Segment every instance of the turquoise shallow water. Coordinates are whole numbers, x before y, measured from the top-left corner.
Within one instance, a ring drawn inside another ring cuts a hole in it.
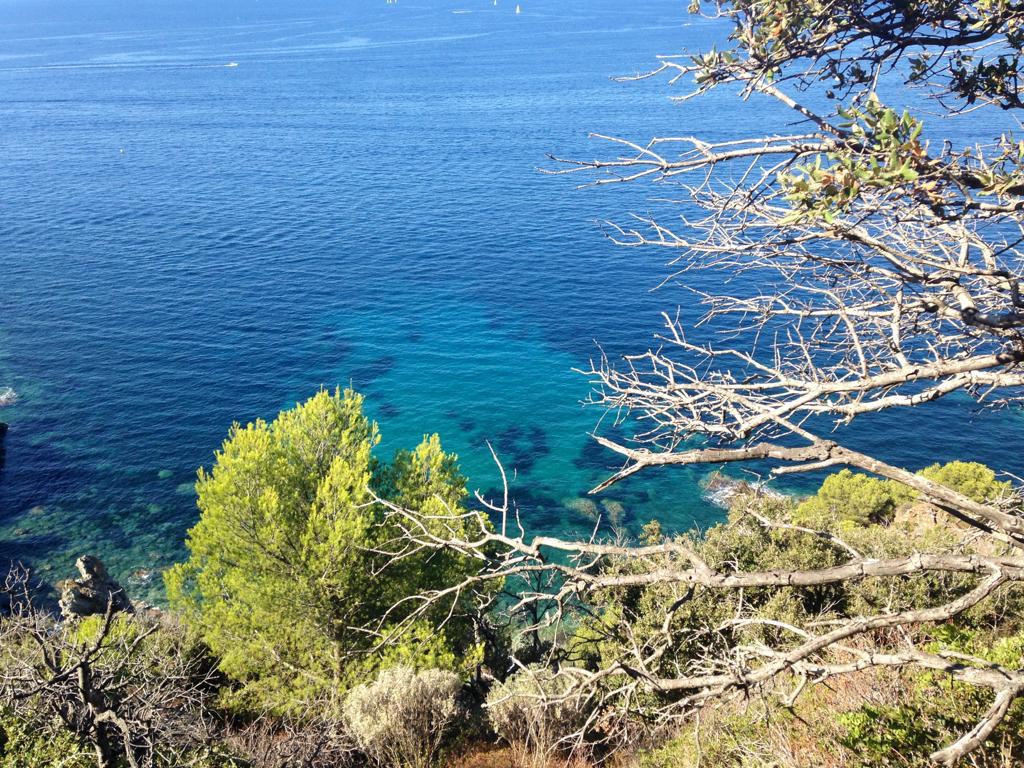
[[[491,441],[508,467],[525,522],[539,531],[567,532],[590,529],[578,499],[616,463],[586,437],[601,415],[580,406],[589,388],[574,371],[603,345],[612,355],[647,348],[662,311],[685,300],[671,289],[649,292],[664,277],[663,254],[618,250],[603,238],[593,220],[661,206],[644,187],[574,190],[574,179],[540,175],[548,152],[577,157],[597,152],[586,131],[642,137],[672,132],[726,138],[788,118],[760,103],[741,108],[724,94],[682,109],[668,103],[663,82],[613,83],[608,77],[646,67],[657,53],[707,45],[721,28],[689,20],[676,0],[525,2],[518,17],[507,0],[321,3],[96,2],[86,8],[39,0],[0,0],[5,21],[0,30],[0,387],[13,386],[22,398],[0,414],[11,425],[0,483],[0,557],[26,560],[50,578],[63,577],[81,552],[95,552],[144,593],[144,578],[181,556],[184,531],[197,517],[191,487],[197,466],[208,464],[231,422],[271,416],[322,387],[352,384],[366,393],[388,452],[435,430],[460,456],[473,488],[490,489],[498,482],[485,442]],[[854,436],[859,444],[914,467],[941,458],[978,457],[1007,470],[1022,470],[1016,414],[977,417],[953,401],[884,428],[869,424]],[[656,516],[672,529],[711,524],[721,513],[702,499],[697,469],[638,478],[608,494],[631,529]]]

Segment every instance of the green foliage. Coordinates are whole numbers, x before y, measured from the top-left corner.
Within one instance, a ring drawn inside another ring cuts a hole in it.
[[[795,521],[808,527],[829,528],[844,524],[862,527],[887,522],[897,508],[914,500],[915,493],[898,482],[882,480],[845,469],[826,478],[817,493],[799,505],[793,516]],[[997,480],[994,471],[982,464],[974,462],[953,461],[943,465],[935,464],[920,471],[921,476],[954,489],[979,502],[992,502],[1011,495],[1011,483]]]
[[[1021,107],[1019,52],[1024,44],[1024,12],[1011,0],[948,1],[902,0],[898,3],[876,3],[863,0],[691,0],[690,11],[697,12],[706,6],[736,15],[735,47],[725,52],[733,61],[742,61],[747,69],[773,81],[791,68],[802,82],[808,83],[827,75],[833,85],[842,89],[871,86],[874,64],[906,58],[905,81],[946,91],[970,104],[986,100],[1008,109]],[[973,50],[963,45],[967,38],[982,45]],[[950,41],[959,33],[967,36],[959,45]],[[699,74],[705,78],[718,71],[712,68]]]
[[[0,768],[95,768],[95,759],[92,753],[81,745],[74,735],[61,727],[59,723],[53,723],[53,727],[40,727],[40,723],[29,723],[11,713],[0,710]]]
[[[952,743],[976,724],[991,705],[991,692],[959,682],[945,675],[929,672],[907,674],[906,694],[897,705],[864,705],[854,711],[837,715],[837,720],[843,730],[839,740],[857,757],[856,765],[862,768],[925,768],[933,764],[926,758],[930,753]],[[934,653],[954,652],[978,659],[978,663],[992,662],[1013,669],[1024,667],[1024,635],[1000,636],[990,630],[982,630],[947,624],[932,629],[933,642],[926,644],[925,649]],[[993,765],[1021,764],[1024,759],[1024,744],[1019,735],[1024,731],[1024,702],[1013,703],[1005,719],[989,739],[987,753],[996,756]],[[987,765],[984,752],[977,756],[976,764]]]
[[[838,211],[846,211],[864,188],[891,190],[903,186],[912,191],[926,159],[926,153],[920,139],[924,124],[905,111],[901,115],[881,103],[873,92],[863,107],[839,108],[840,127],[849,132],[859,143],[857,150],[816,154],[812,163],[796,166],[792,171],[780,173],[779,178],[787,199],[794,207],[791,220],[820,216],[827,224],[833,221]]]
[[[699,753],[696,734],[688,729],[681,734],[669,740],[652,750],[641,754],[638,760],[638,768],[695,768],[698,764],[698,757]]]
[[[764,721],[752,710],[716,717],[712,724],[704,726],[698,733],[696,724],[689,724],[674,738],[659,747],[641,756],[638,768],[699,768],[703,766],[714,766],[718,768],[777,768],[781,765],[766,738]]]
[[[696,12],[710,8],[732,19],[734,28],[728,44],[689,56],[688,67],[699,90],[736,82],[792,85],[798,90],[816,90],[847,105],[830,114],[815,110],[828,124],[823,142],[809,142],[793,165],[777,175],[778,186],[792,209],[780,223],[832,227],[848,213],[850,221],[877,214],[893,204],[945,206],[958,196],[960,185],[966,184],[975,195],[1019,195],[1024,184],[1024,147],[1008,133],[1000,138],[998,147],[936,152],[922,137],[922,122],[907,112],[894,110],[878,100],[879,72],[901,72],[906,83],[938,96],[946,111],[987,104],[1009,109],[1023,109],[1020,47],[1024,44],[1024,9],[1009,0],[987,0],[983,2],[908,0],[893,4],[850,0],[694,0],[689,7]]]
[[[321,392],[272,421],[233,426],[211,472],[200,470],[197,489],[200,520],[188,534],[189,559],[166,574],[169,600],[220,659],[221,669],[241,684],[233,701],[282,711],[326,690],[342,690],[374,673],[385,659],[373,650],[374,636],[362,630],[375,627],[401,598],[463,577],[475,567],[468,559],[436,552],[430,556],[413,553],[393,564],[383,551],[398,533],[375,496],[433,515],[458,510],[466,488],[454,456],[444,452],[437,436],[427,437],[414,451],[399,451],[390,465],[377,460],[371,452],[379,440],[377,427],[363,415],[363,399],[357,393]],[[390,658],[419,666],[456,666],[470,643],[459,609],[442,632],[420,627]],[[401,611],[389,615],[401,621]]]
[[[865,705],[855,712],[837,714],[837,722],[846,729],[841,743],[857,757],[857,765],[863,768],[906,768],[911,765],[926,765],[925,756],[941,746],[939,739],[940,731],[924,718],[918,707],[908,705],[890,706]]]
[[[797,509],[794,515],[795,522],[811,527],[830,527],[838,521],[863,526],[888,520],[897,506],[911,498],[910,492],[902,485],[889,481],[884,481],[845,469],[826,478],[816,495],[803,502]]]
[[[666,605],[676,606],[667,632],[672,644],[660,654],[656,674],[678,675],[698,658],[728,658],[738,646],[768,645],[786,649],[800,638],[761,619],[803,627],[809,623],[914,609],[946,602],[970,590],[978,582],[971,574],[927,573],[908,578],[868,578],[815,587],[747,588],[740,592],[724,592],[668,582],[644,587],[603,589],[591,595],[590,610],[561,649],[568,662],[590,669],[607,668],[619,660],[629,664],[636,649],[643,654],[646,642],[659,647],[666,637],[662,622]],[[764,525],[748,512],[783,525],[794,523],[835,534],[866,558],[899,558],[915,553],[944,553],[964,546],[962,531],[954,527],[892,524],[893,510],[914,500],[903,486],[844,471],[825,479],[817,495],[797,506],[791,500],[751,496],[738,499],[727,520],[700,535],[680,538],[712,568],[723,573],[780,570],[806,570],[832,567],[850,560],[851,552],[817,533]],[[1017,616],[1024,615],[1024,589],[1010,584],[996,596],[961,614],[951,625],[970,632],[997,625],[1002,633],[1018,631]],[[689,568],[685,557],[666,553],[649,559],[611,558],[602,564],[605,574],[624,574]],[[638,718],[665,705],[665,699],[646,693],[629,702]],[[645,544],[658,544],[662,539],[654,526],[645,533]],[[733,619],[749,616],[759,621],[735,624]],[[975,468],[970,477],[990,477],[985,471]]]
[[[995,472],[986,466],[976,462],[953,461],[944,465],[934,464],[920,471],[921,476],[957,491],[980,503],[994,502],[1009,496],[1013,490],[1010,482],[996,480]]]

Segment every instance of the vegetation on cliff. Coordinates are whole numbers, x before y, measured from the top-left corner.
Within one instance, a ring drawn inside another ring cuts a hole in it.
[[[697,464],[753,464],[765,474],[834,471],[811,498],[798,500],[757,492],[735,495],[727,520],[705,531],[667,537],[653,521],[638,541],[596,535],[577,540],[529,534],[512,497],[470,504],[459,469],[434,436],[386,463],[373,455],[379,438],[356,393],[322,392],[271,422],[237,426],[197,485],[201,518],[188,537],[189,558],[166,577],[175,620],[116,614],[59,623],[40,609],[23,574],[8,582],[9,611],[0,621],[0,767],[52,764],[60,748],[68,765],[423,766],[436,764],[551,766],[592,765],[764,768],[961,765],[1009,768],[1024,761],[1024,518],[1019,487],[971,461],[909,468],[857,449],[845,426],[952,396],[984,406],[1018,405],[1024,388],[1024,304],[1020,292],[1024,145],[1009,134],[973,137],[967,148],[929,139],[922,117],[882,101],[883,83],[922,88],[948,116],[981,108],[1018,109],[1024,10],[1007,0],[884,3],[861,0],[723,0],[692,3],[732,22],[730,40],[703,53],[661,59],[654,73],[694,86],[684,100],[724,87],[780,104],[801,124],[789,132],[714,142],[686,136],[612,141],[620,155],[562,166],[605,183],[652,179],[686,200],[685,218],[667,223],[646,216],[611,231],[625,245],[667,249],[679,274],[700,269],[704,317],[668,313],[663,344],[625,360],[600,359],[591,369],[596,402],[614,413],[619,430],[597,440],[625,462],[596,492],[641,473]],[[499,741],[501,753],[465,748]]]
[[[596,764],[642,768],[716,766],[743,768],[839,766],[928,766],[932,754],[985,716],[989,704],[977,685],[939,668],[917,669],[909,662],[926,654],[982,676],[1024,666],[1024,587],[1016,583],[974,601],[979,579],[969,571],[881,575],[819,583],[756,586],[722,595],[687,582],[645,579],[651,564],[611,550],[599,563],[603,580],[567,622],[509,621],[509,603],[496,604],[476,654],[433,653],[440,638],[455,645],[443,616],[415,620],[393,642],[401,652],[353,655],[345,674],[307,688],[300,660],[312,671],[327,668],[317,655],[287,657],[290,634],[238,636],[281,656],[270,683],[203,640],[216,616],[191,603],[180,616],[140,609],[61,620],[39,606],[24,572],[13,573],[5,589],[8,611],[0,621],[0,767],[159,766],[282,768],[286,766],[552,766]],[[678,553],[686,550],[723,578],[752,573],[802,574],[843,567],[853,557],[886,564],[910,557],[993,557],[992,545],[962,522],[945,520],[933,506],[904,492],[894,501],[859,475],[843,472],[829,476],[815,495],[804,500],[750,491],[736,498],[726,521],[703,532],[667,538],[651,523],[639,545],[654,549],[664,572],[679,571]],[[964,609],[938,622],[923,621],[896,629],[899,648],[891,651],[893,627],[877,627],[821,653],[815,662],[823,672],[839,662],[857,668],[859,674],[816,688],[808,666],[785,671],[735,696],[708,701],[698,715],[664,719],[680,702],[677,691],[648,688],[629,690],[602,672],[645,646],[660,649],[649,670],[664,677],[696,663],[714,666],[717,658],[758,658],[807,626],[835,627],[873,615],[899,616],[958,600]],[[964,765],[1011,766],[1024,759],[1024,706],[1012,700],[999,725],[964,760]],[[957,462],[923,469],[964,493],[1005,495],[1007,488],[983,465]],[[431,582],[434,591],[486,573],[464,565]],[[364,576],[361,560],[338,561],[333,584]],[[365,627],[388,623],[391,604],[383,601],[359,616]],[[344,412],[345,398],[321,393],[295,411],[317,404],[331,413]],[[884,497],[887,513],[872,519],[845,511]],[[352,545],[366,557],[381,551],[379,538]],[[279,571],[265,576],[285,591],[295,576]],[[397,592],[422,588],[422,581],[388,586]],[[241,629],[234,617],[214,642]],[[339,603],[336,621],[348,623],[351,609]],[[808,507],[815,510],[818,528],[805,527]],[[881,654],[895,655],[894,664],[872,664]],[[557,583],[547,587],[549,605],[556,605]],[[532,588],[523,580],[514,590],[522,599]],[[663,622],[664,605],[675,606],[670,623]],[[324,631],[310,621],[305,632]]]
[[[387,639],[409,612],[400,606],[402,599],[458,580],[477,566],[456,553],[414,553],[397,560],[391,551],[396,537],[380,500],[448,516],[457,515],[467,491],[453,455],[444,453],[437,435],[426,437],[416,449],[398,451],[390,463],[372,455],[379,438],[377,427],[363,413],[363,398],[354,392],[321,392],[272,421],[233,427],[210,472],[200,471],[197,487],[200,520],[188,535],[189,560],[169,571],[166,579],[170,604],[218,658],[221,670],[243,685],[231,695],[242,706],[285,711],[368,680],[383,663],[466,670],[476,657],[469,593],[449,615],[428,611],[394,643]]]

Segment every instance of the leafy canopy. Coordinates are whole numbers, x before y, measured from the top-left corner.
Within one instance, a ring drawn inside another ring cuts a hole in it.
[[[844,469],[827,477],[816,494],[803,502],[795,512],[794,518],[802,524],[827,528],[835,521],[848,521],[860,526],[886,521],[899,504],[909,498],[908,490],[899,484]]]
[[[379,497],[412,509],[457,509],[467,492],[454,455],[444,453],[437,435],[426,437],[414,451],[399,450],[390,464],[373,457],[379,430],[363,413],[363,397],[348,389],[343,393],[322,391],[273,420],[233,426],[210,472],[200,469],[196,487],[201,518],[187,536],[188,559],[168,572],[166,582],[171,606],[180,611],[219,658],[222,670],[241,683],[237,703],[286,711],[307,698],[346,689],[379,666],[397,663],[455,668],[470,646],[467,625],[458,607],[442,632],[414,624],[398,646],[389,648],[386,658],[375,647],[380,637],[404,617],[401,611],[387,611],[404,597],[463,578],[475,567],[466,559],[452,554],[410,555],[392,562],[385,552],[397,533]]]
[[[947,486],[978,502],[990,503],[1009,498],[1013,492],[1011,482],[997,480],[995,472],[987,466],[976,462],[953,461],[943,465],[934,464],[922,470],[919,474],[929,479]]]

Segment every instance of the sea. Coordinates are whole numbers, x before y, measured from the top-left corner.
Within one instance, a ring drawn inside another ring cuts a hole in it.
[[[590,437],[608,427],[611,416],[585,403],[593,385],[582,371],[603,353],[613,358],[657,346],[662,312],[692,311],[693,297],[669,277],[667,252],[616,247],[603,221],[628,221],[631,212],[677,215],[670,189],[643,183],[591,187],[553,158],[609,157],[617,152],[595,134],[640,140],[669,135],[723,139],[792,128],[792,117],[770,103],[723,92],[679,105],[666,78],[620,79],[653,69],[659,56],[722,45],[729,29],[720,22],[690,16],[681,0],[519,0],[378,0],[93,0],[0,0],[0,391],[11,386],[19,398],[0,412],[9,427],[0,477],[0,561],[21,560],[47,581],[71,576],[78,555],[97,554],[134,594],[160,601],[160,571],[183,557],[185,532],[198,519],[194,488],[197,468],[210,466],[232,423],[271,418],[323,388],[355,387],[381,427],[381,457],[436,432],[459,458],[472,490],[491,497],[501,489],[492,446],[504,466],[526,531],[587,536],[596,525],[628,534],[654,518],[673,531],[711,526],[724,515],[703,487],[715,467],[680,468],[639,475],[595,498],[586,492],[621,464]],[[952,398],[912,413],[889,413],[847,435],[855,445],[912,468],[955,458],[981,460],[1004,471],[1024,473],[1016,411],[983,412]],[[806,493],[815,479],[797,479],[782,488]]]

